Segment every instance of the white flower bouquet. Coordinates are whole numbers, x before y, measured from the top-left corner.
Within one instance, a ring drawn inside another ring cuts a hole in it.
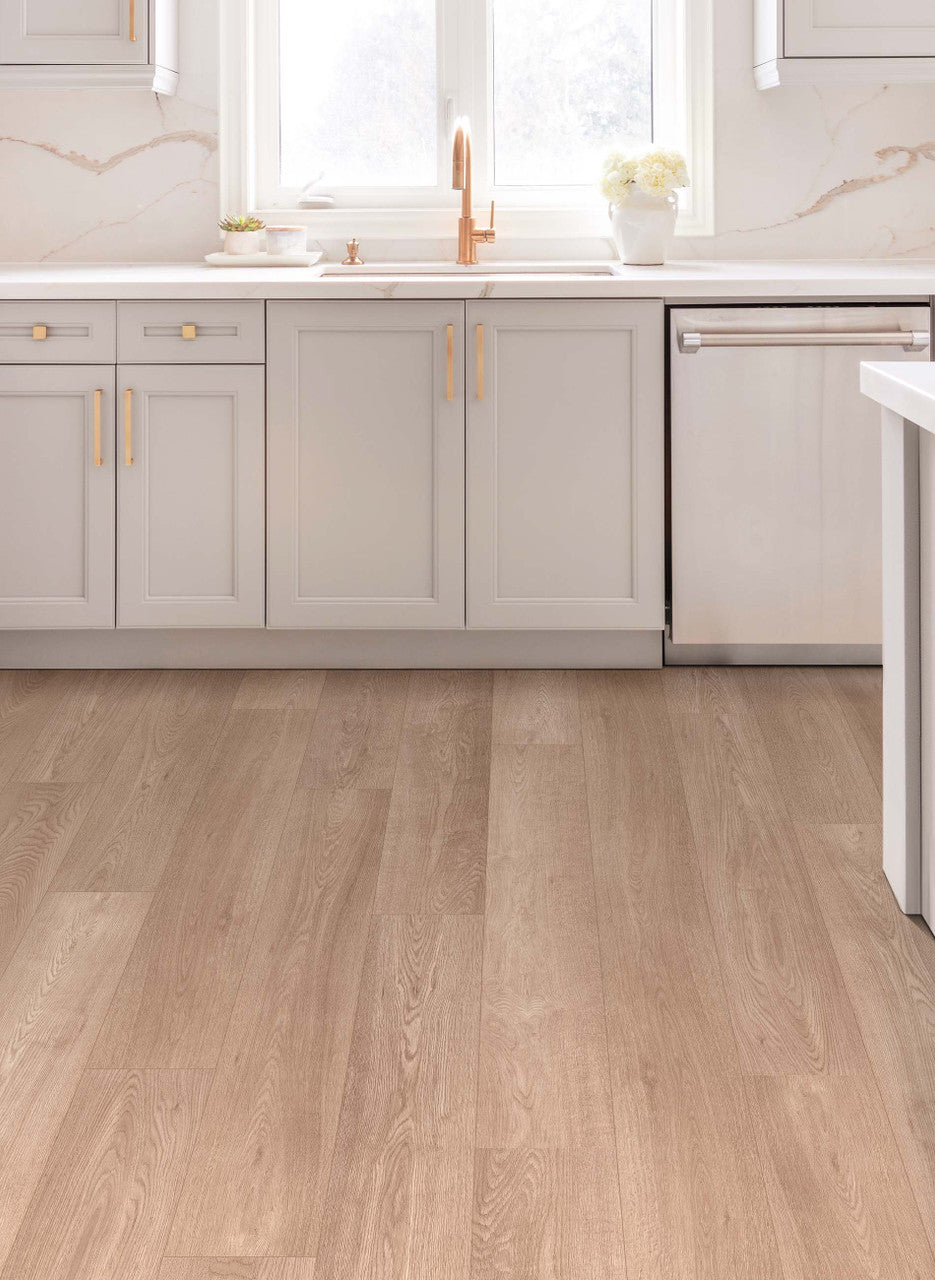
[[[690,183],[685,158],[676,150],[654,145],[640,151],[613,150],[605,158],[600,188],[602,194],[614,207],[624,206],[636,189],[649,197],[668,198],[676,189],[688,187]]]

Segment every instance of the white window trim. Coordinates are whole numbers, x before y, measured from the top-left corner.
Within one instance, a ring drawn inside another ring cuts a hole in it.
[[[454,194],[450,206],[437,207],[437,191],[432,189],[430,207],[398,207],[380,203],[393,197],[391,192],[374,193],[367,201],[326,210],[297,210],[286,207],[262,208],[257,122],[261,113],[275,112],[275,80],[257,67],[257,47],[269,47],[270,31],[262,32],[258,24],[269,19],[272,6],[264,0],[222,0],[220,20],[220,181],[221,213],[255,212],[268,219],[307,223],[321,240],[341,238],[352,221],[354,235],[397,238],[450,236]],[[681,194],[677,235],[694,236],[714,235],[713,38],[712,0],[654,0],[654,81],[677,86],[673,95],[654,94],[654,130],[657,137],[684,147],[693,187]],[[596,202],[588,207],[567,204],[567,193],[556,191],[554,203],[540,190],[531,204],[527,193],[497,191],[497,225],[502,237],[551,238],[607,235],[606,211]],[[475,136],[477,173],[485,172],[486,139]],[[483,185],[476,182],[478,217],[483,218]],[[468,64],[445,76],[471,74]],[[446,0],[445,10],[452,14],[455,0]],[[445,139],[440,162],[446,164]]]

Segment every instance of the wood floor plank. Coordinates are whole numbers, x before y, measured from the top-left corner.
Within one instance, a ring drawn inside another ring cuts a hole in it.
[[[483,912],[487,832],[493,676],[486,672],[421,671],[412,673],[381,866],[376,910],[389,914],[473,914]]]
[[[341,790],[297,793],[280,848],[177,1214],[168,1252],[181,1255],[313,1255],[317,1249],[329,1178],[388,803],[386,792]]]
[[[173,1208],[207,1095],[210,1073],[202,1071],[89,1071],[84,1074],[2,1274],[3,1280],[68,1280],[86,1276],[95,1280],[151,1280],[160,1265]]]
[[[548,670],[503,670],[497,672],[495,678],[493,713],[493,741],[509,745],[540,744],[572,745],[579,741],[577,690],[574,671]]]
[[[794,821],[806,823],[871,823],[880,821],[881,804],[879,792],[822,668],[747,668],[744,680],[777,776],[787,810]]]
[[[0,982],[0,1153],[0,1265],[6,1258],[59,1127],[67,1111],[100,1024],[148,909],[148,895],[46,895]]]
[[[314,1280],[315,1258],[165,1258],[157,1280]]]
[[[240,681],[239,675],[223,671],[163,671],[160,684],[131,729],[126,742],[66,854],[51,885],[53,891],[99,891],[154,892],[159,883],[186,814],[200,786]]]
[[[234,710],[291,710],[313,711],[317,708],[327,673],[322,670],[258,670],[244,672],[234,703]]]
[[[878,667],[825,668],[825,673],[837,701],[843,712],[878,791],[882,794],[882,669]]]
[[[935,1273],[935,1263],[871,1075],[759,1079],[749,1082],[757,1132],[786,1280],[920,1280]]]
[[[721,975],[666,708],[669,673],[580,672],[579,689],[601,943],[628,1280],[780,1280],[781,1271]],[[676,705],[699,692],[682,687]]]
[[[4,782],[21,762],[45,726],[61,698],[67,697],[69,688],[74,682],[66,673],[53,671],[26,671],[9,670],[0,672],[0,785]]]
[[[915,1197],[935,1250],[935,941],[920,919],[902,915],[882,872],[881,829],[877,826],[818,826],[799,828],[799,838],[839,962]]]
[[[751,709],[744,690],[742,669],[726,667],[681,667],[673,666],[662,669],[662,680],[667,708],[675,714],[692,713],[743,713]]]
[[[592,1149],[585,1148],[542,1150],[522,1148],[477,1152],[472,1250],[472,1280],[619,1280],[627,1274],[622,1235],[618,1228],[619,1202],[616,1179],[608,1176],[604,1162]]]
[[[331,1280],[439,1280],[466,1280],[470,1270],[473,1151],[483,922],[472,916],[441,917],[376,916],[366,957],[317,1270]]]
[[[160,672],[93,672],[69,672],[51,713],[31,748],[25,753],[0,788],[0,972],[4,969],[73,839],[95,802],[141,711],[157,687]]]
[[[91,1065],[98,1067],[213,1067],[217,1060],[250,946],[269,875],[292,798],[299,767],[310,734],[312,712],[231,712],[203,782],[201,793],[185,819],[151,911],[131,957],[93,1051]]]
[[[496,746],[493,752],[487,880],[484,980],[477,1141],[484,1148],[545,1148],[614,1143],[608,1059],[583,763],[579,746]]]
[[[360,789],[388,790],[392,788],[410,678],[408,672],[368,670],[333,670],[328,672],[319,703],[307,756],[303,764],[300,786],[308,788],[354,787]]]
[[[781,792],[757,720],[751,716],[673,716],[679,761],[700,865],[743,1068],[750,1074],[839,1073],[867,1069],[867,1060],[852,1008],[781,798]]]

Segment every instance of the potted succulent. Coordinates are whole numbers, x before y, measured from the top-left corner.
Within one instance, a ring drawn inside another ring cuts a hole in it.
[[[260,234],[265,226],[264,221],[252,216],[235,217],[228,215],[217,224],[224,233],[224,252],[233,255],[253,254],[260,251]]]
[[[605,159],[600,191],[608,201],[614,239],[621,261],[633,265],[659,265],[664,264],[669,243],[674,233],[677,210],[676,189],[690,186],[685,157],[678,151],[653,145],[643,150],[610,152]]]

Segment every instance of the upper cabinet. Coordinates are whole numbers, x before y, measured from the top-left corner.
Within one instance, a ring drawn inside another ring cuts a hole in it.
[[[756,0],[755,73],[757,86],[763,89],[785,84],[824,84],[921,82],[935,80],[935,7],[930,0],[890,0],[885,5],[878,0]]]
[[[0,88],[137,87],[173,94],[178,82],[177,34],[177,0],[80,0],[23,0],[0,6]]]

